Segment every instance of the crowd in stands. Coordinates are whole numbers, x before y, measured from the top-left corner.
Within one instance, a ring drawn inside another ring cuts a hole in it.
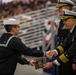
[[[0,4],[0,19],[3,19],[7,17],[11,17],[17,15],[25,13],[39,9],[41,9],[45,7],[46,3],[48,0],[21,0],[17,2],[13,2],[13,1],[8,3],[4,3]],[[49,0],[49,1],[55,3],[53,2],[58,2],[55,0]]]

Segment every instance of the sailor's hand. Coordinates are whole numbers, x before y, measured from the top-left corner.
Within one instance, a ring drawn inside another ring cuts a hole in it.
[[[31,60],[29,63],[29,65],[35,66],[36,61],[35,60]]]

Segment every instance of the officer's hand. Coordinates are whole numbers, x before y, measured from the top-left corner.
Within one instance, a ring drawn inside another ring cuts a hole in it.
[[[46,52],[46,56],[48,59],[52,59],[52,57],[57,53],[53,50],[50,50]]]
[[[53,67],[53,66],[52,62],[48,62],[44,64],[43,67],[43,68],[47,68],[48,69]]]
[[[75,70],[76,70],[76,64],[72,64],[72,69]]]
[[[30,65],[35,66],[36,61],[35,60],[31,60],[29,64]]]

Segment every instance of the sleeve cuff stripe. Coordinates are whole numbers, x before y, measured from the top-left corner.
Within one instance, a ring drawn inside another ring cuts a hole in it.
[[[60,57],[59,55],[60,60],[64,63],[68,62],[70,60],[66,58],[64,54],[63,53]]]
[[[62,46],[58,46],[57,48],[58,48],[61,54],[65,51],[64,50]]]

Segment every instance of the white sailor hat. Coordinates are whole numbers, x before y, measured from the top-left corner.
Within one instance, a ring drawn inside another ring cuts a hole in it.
[[[76,12],[64,9],[63,8],[63,13],[64,11],[62,18],[64,20],[71,18],[75,18],[76,20]]]
[[[55,7],[59,7],[57,8],[64,6],[71,6],[71,7],[75,5],[75,3],[73,1],[69,0],[59,0],[57,6]]]
[[[6,25],[19,25],[20,24],[20,20],[17,20],[13,18],[9,18],[11,19],[7,19],[3,21],[3,24]]]

